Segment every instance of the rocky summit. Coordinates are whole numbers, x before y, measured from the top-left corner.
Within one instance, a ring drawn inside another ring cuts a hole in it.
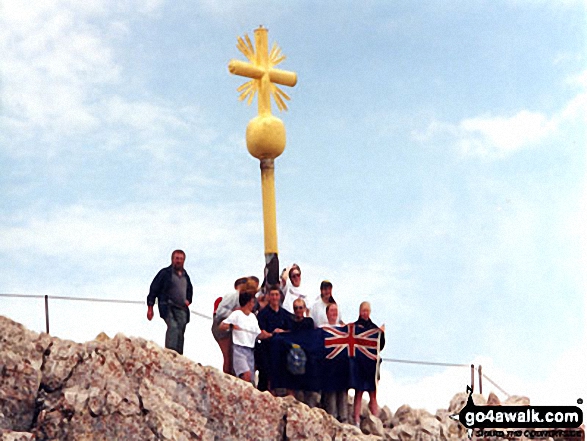
[[[463,393],[455,395],[447,410],[440,410],[433,415],[423,410],[415,410],[406,405],[400,407],[394,414],[385,406],[378,417],[370,415],[365,404],[360,428],[340,423],[320,409],[312,409],[290,397],[279,398],[257,390],[250,384],[219,372],[216,368],[202,366],[172,351],[164,349],[150,341],[118,335],[111,339],[102,333],[93,341],[82,344],[30,331],[20,324],[0,315],[0,440],[297,440],[449,440],[466,439],[466,430],[448,416],[464,406],[467,396]],[[482,396],[473,396],[478,405],[486,402]]]

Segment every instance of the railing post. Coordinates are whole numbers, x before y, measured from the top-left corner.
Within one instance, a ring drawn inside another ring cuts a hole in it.
[[[475,369],[474,364],[472,364],[470,365],[471,369],[471,391],[473,394],[474,390],[474,384],[475,376],[474,378]]]
[[[45,295],[45,309],[46,333],[49,334],[49,314],[48,295]]]
[[[482,367],[483,366],[479,365],[478,370],[479,389],[479,393],[482,394]]]

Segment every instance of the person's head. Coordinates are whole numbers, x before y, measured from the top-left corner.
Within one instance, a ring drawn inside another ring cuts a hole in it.
[[[330,303],[330,299],[332,298],[332,284],[329,280],[325,280],[321,282],[320,288],[320,292],[321,298],[324,303]]]
[[[293,303],[294,315],[297,320],[302,320],[306,311],[306,305],[304,300],[300,298],[297,298]]]
[[[258,289],[258,285],[254,281],[249,278],[247,278],[247,281],[245,285],[244,286],[244,291],[253,295],[254,297],[256,294]]]
[[[328,321],[329,325],[333,325],[337,324],[338,314],[338,307],[336,303],[329,303],[327,307],[326,308],[326,314]]]
[[[245,292],[241,292],[239,295],[239,304],[242,309],[247,309],[252,310],[254,306],[255,300],[255,296],[246,290]]]
[[[182,250],[173,250],[171,257],[171,259],[172,267],[177,271],[178,271],[182,270],[184,265],[185,259],[185,252]]]
[[[280,307],[281,299],[281,293],[280,289],[278,285],[271,285],[270,287],[269,285],[269,290],[267,295],[267,299],[271,308],[275,310],[276,310]]]
[[[289,278],[294,287],[299,287],[299,286],[301,282],[301,272],[300,267],[296,264],[294,264],[289,271]]]
[[[245,289],[244,288],[246,285],[248,278],[246,277],[243,277],[236,279],[234,283],[234,287],[236,291],[240,292]]]
[[[258,290],[260,281],[258,277],[254,276],[249,276],[247,280],[253,282],[256,286],[256,290]]]
[[[369,320],[370,319],[371,307],[370,303],[366,301],[365,301],[360,304],[360,306],[359,317],[365,320]]]

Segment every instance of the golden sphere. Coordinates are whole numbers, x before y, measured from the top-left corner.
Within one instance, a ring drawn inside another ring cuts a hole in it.
[[[286,142],[286,136],[284,123],[278,118],[272,115],[259,115],[251,120],[247,126],[246,135],[247,147],[251,155],[259,159],[275,159],[284,151]]]

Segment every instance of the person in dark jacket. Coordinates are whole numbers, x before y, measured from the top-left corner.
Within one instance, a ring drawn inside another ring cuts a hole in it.
[[[363,392],[367,391],[369,395],[369,409],[374,416],[379,417],[379,409],[376,397],[376,381],[374,377],[368,381],[364,381],[359,387],[355,388],[354,405],[354,421],[357,426],[360,422],[360,416]],[[373,323],[370,318],[371,308],[370,303],[365,301],[360,304],[360,312],[358,320],[355,323],[355,328],[357,333],[363,332],[368,330],[377,328],[381,331],[379,343],[379,350],[382,350],[385,344],[384,326],[379,327]]]
[[[293,305],[294,313],[293,320],[291,324],[291,330],[292,332],[304,330],[314,330],[314,320],[310,317],[306,317],[307,308],[304,299],[299,298],[294,301]]]
[[[281,292],[278,285],[272,285],[268,287],[268,305],[259,312],[257,317],[260,329],[269,333],[278,333],[290,330],[292,324],[293,318],[291,314],[280,306],[281,298]],[[269,378],[269,368],[271,360],[271,347],[270,340],[262,340],[258,346],[256,356],[257,366],[259,373],[258,389],[262,391],[271,390]],[[271,392],[276,394],[276,391]]]
[[[165,347],[173,350],[180,354],[183,354],[185,328],[190,318],[189,306],[192,302],[193,288],[189,275],[184,269],[185,253],[181,250],[176,250],[172,253],[170,266],[162,269],[158,272],[151,284],[147,302],[148,308],[147,317],[149,321],[153,319],[153,306],[157,298],[160,317],[167,323],[167,329],[165,341]]]

